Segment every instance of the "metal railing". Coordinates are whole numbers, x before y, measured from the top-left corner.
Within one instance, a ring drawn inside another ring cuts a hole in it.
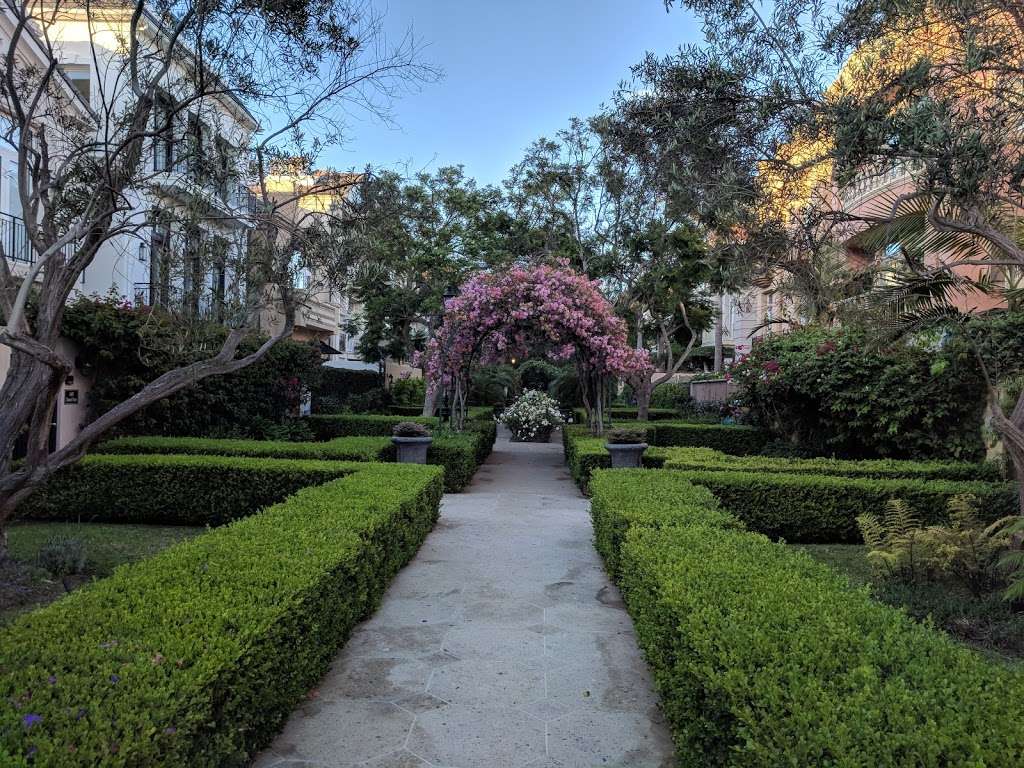
[[[4,256],[13,261],[31,264],[35,262],[35,254],[28,238],[24,220],[18,217],[5,213],[0,213],[0,244],[2,244]]]

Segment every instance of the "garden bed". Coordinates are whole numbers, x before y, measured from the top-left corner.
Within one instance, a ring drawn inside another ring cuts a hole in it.
[[[25,615],[0,632],[0,764],[61,766],[128,765],[195,766],[243,765],[269,740],[323,672],[357,621],[373,610],[392,576],[411,557],[436,520],[442,488],[440,468],[369,463],[337,465],[335,479],[324,482],[318,462],[294,462],[307,465],[305,479],[314,485],[261,512],[192,539],[86,586],[54,604]],[[126,480],[142,480],[130,458],[184,470],[179,493],[198,475],[185,469],[215,459],[223,465],[254,460],[217,457],[105,457],[92,463],[108,470],[121,461]],[[93,484],[89,505],[104,505],[106,485]]]
[[[1024,707],[1024,673],[979,655],[851,585],[848,579],[807,555],[745,528],[757,522],[738,519],[680,472],[665,470],[596,470],[591,481],[596,543],[621,589],[655,679],[682,765],[867,765],[876,766],[1017,765],[1024,762],[1024,731],[1018,725]]]

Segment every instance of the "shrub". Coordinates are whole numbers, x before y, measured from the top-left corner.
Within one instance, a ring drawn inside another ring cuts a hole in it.
[[[606,419],[612,421],[637,421],[638,412],[635,407],[620,407],[614,406],[603,410]],[[659,421],[674,420],[680,418],[678,413],[675,409],[655,408],[650,408],[648,414],[648,421]],[[575,423],[586,424],[586,413],[584,409],[576,408],[573,414]]]
[[[991,663],[897,610],[874,602],[865,590],[852,588],[845,577],[804,555],[743,529],[739,522],[685,481],[667,471],[617,470],[594,473],[592,510],[598,547],[621,588],[662,701],[662,709],[673,733],[680,765],[774,766],[779,765],[885,766],[1014,765],[1024,757],[1024,735],[1017,723],[1023,677],[1019,671]]]
[[[323,366],[321,379],[317,386],[312,388],[312,408],[314,413],[334,413],[350,407],[349,403],[351,398],[381,389],[381,376],[374,371],[353,370]]]
[[[745,766],[810,765],[886,766],[1016,765],[1024,758],[1024,732],[1019,728],[1022,674],[986,660],[926,626],[916,624],[901,611],[874,602],[866,591],[851,588],[845,577],[805,555],[773,543],[763,536],[703,525],[631,529],[623,546],[620,584],[647,659],[651,662],[665,715],[674,734],[680,764]]]
[[[70,537],[56,536],[47,539],[40,547],[36,559],[38,565],[58,577],[80,574],[85,571],[87,560],[87,553],[85,544],[82,540]]]
[[[606,435],[606,442],[613,445],[620,444],[641,444],[645,442],[646,438],[646,434],[645,430],[633,428],[616,428],[608,431]]]
[[[387,408],[388,415],[419,417],[422,415],[422,405],[418,406],[399,406],[393,405]]]
[[[548,392],[550,385],[562,374],[562,367],[541,359],[532,359],[524,362],[517,369],[519,384],[523,389]]]
[[[712,448],[733,455],[747,455],[759,453],[767,441],[769,435],[763,430],[752,426],[713,424],[700,424],[672,421],[674,422],[658,422],[652,425],[651,444],[659,446],[686,446]]]
[[[393,427],[399,423],[412,420],[435,428],[440,421],[434,417],[419,417],[411,418],[398,416],[342,414],[340,415],[314,415],[309,417],[308,422],[315,437],[318,441],[330,440],[338,437],[359,436],[391,436]]]
[[[390,392],[393,400],[396,405],[422,408],[426,392],[426,381],[422,378],[399,378],[392,383]]]
[[[617,578],[620,573],[621,546],[629,529],[634,526],[659,527],[680,524],[706,524],[729,528],[743,528],[742,524],[732,514],[719,509],[718,501],[707,488],[680,482],[665,473],[652,473],[641,470],[612,470],[598,469],[591,474],[590,489],[592,493],[591,512],[595,535],[595,545],[613,578]]]
[[[690,402],[690,392],[688,383],[667,382],[652,390],[650,405],[652,409],[663,409],[677,412]]]
[[[756,345],[750,355],[732,371],[740,387],[738,396],[754,421],[788,442],[810,447],[819,455],[835,455],[845,458],[938,458],[976,460],[985,454],[980,430],[986,397],[984,383],[972,356],[953,356],[906,342],[880,351],[866,332],[854,329],[839,330],[805,329],[778,335]]]
[[[856,517],[883,509],[890,498],[902,499],[927,515],[925,523],[943,522],[948,499],[958,494],[969,493],[974,495],[989,522],[1016,513],[1019,504],[1015,484],[938,480],[854,478],[762,472],[659,470],[676,473],[681,484],[689,481],[708,487],[731,512],[752,528],[774,538],[782,538],[791,542],[822,543],[859,542]]]
[[[558,403],[546,394],[535,390],[528,390],[508,408],[502,412],[499,418],[511,431],[514,440],[531,440],[540,435],[549,434],[552,429],[562,424],[562,418]]]
[[[3,765],[19,765],[31,753],[34,765],[68,767],[105,765],[182,767],[243,765],[270,739],[322,675],[355,624],[373,610],[393,575],[409,560],[437,518],[441,486],[440,471],[434,467],[362,464],[346,477],[304,490],[259,514],[215,530],[129,566],[13,623],[0,632],[0,755],[17,756]]]
[[[362,465],[330,461],[238,458],[221,456],[156,455],[98,455],[89,457],[59,472],[19,508],[19,518],[79,521],[149,523],[202,526],[223,524],[279,501],[297,490],[349,474]]]
[[[822,458],[794,459],[763,456],[730,456],[717,451],[710,453],[705,449],[681,448],[667,448],[665,452],[664,468],[715,471],[734,471],[821,475],[875,478],[900,478],[997,481],[1003,480],[1000,466],[993,462],[978,463],[937,461],[920,461],[885,459],[871,460],[846,460]]]
[[[563,446],[566,462],[573,478],[582,491],[587,492],[589,479],[594,470],[611,466],[610,455],[605,447],[606,439],[591,436],[586,428],[575,426],[563,427]],[[665,455],[664,449],[649,446],[642,458],[643,467],[656,468],[663,466]]]
[[[340,461],[387,461],[391,447],[390,439],[383,437],[347,437],[324,442],[296,443],[281,441],[268,441],[196,438],[174,438],[153,436],[114,439],[100,444],[94,449],[97,454],[126,454],[130,455],[159,454],[213,455],[286,459],[306,459]]]
[[[427,426],[423,423],[407,421],[403,421],[395,425],[392,429],[393,436],[398,437],[410,437],[414,438],[429,437],[431,433]]]

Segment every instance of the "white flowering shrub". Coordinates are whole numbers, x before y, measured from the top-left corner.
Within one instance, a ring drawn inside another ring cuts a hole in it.
[[[498,419],[509,428],[516,440],[528,441],[549,432],[553,428],[563,423],[558,401],[544,393],[536,390],[528,390],[501,414]]]

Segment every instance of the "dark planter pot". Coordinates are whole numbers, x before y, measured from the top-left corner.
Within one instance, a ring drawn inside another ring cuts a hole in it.
[[[428,448],[432,442],[432,437],[398,437],[396,436],[391,439],[397,450],[397,463],[426,464]]]
[[[607,443],[604,448],[609,451],[611,458],[611,468],[638,468],[642,467],[642,457],[649,444],[644,443],[613,444]]]
[[[553,428],[548,426],[537,431],[533,437],[513,437],[513,442],[549,443]]]

